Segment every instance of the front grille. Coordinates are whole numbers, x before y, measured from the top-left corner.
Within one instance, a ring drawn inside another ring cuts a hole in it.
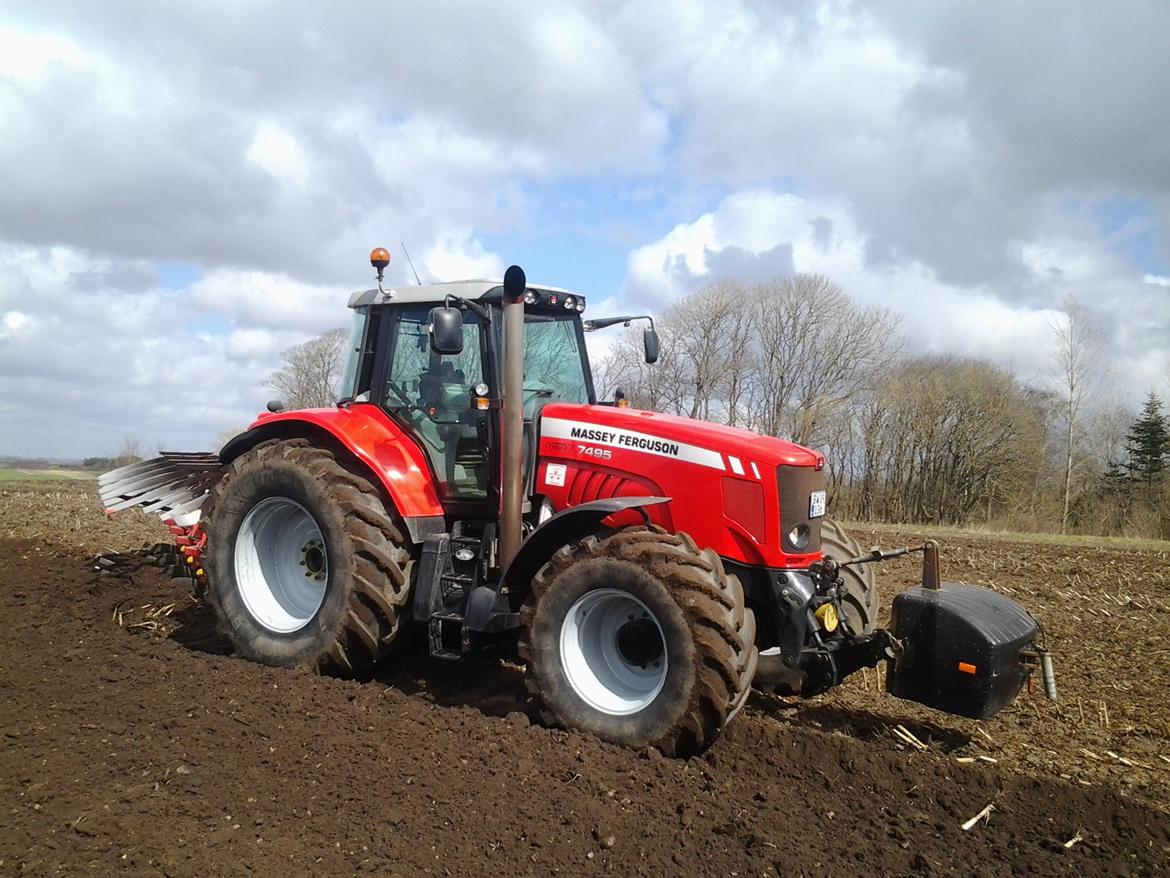
[[[779,496],[781,545],[784,552],[791,554],[813,554],[821,551],[821,517],[813,519],[808,518],[810,495],[815,491],[826,489],[826,474],[811,467],[803,466],[782,465],[777,468],[778,492]],[[809,530],[808,538],[803,546],[795,544],[789,539],[793,529],[803,523]]]

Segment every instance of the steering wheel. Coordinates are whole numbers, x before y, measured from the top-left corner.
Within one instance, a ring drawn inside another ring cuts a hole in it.
[[[395,408],[404,408],[408,410],[420,412],[434,423],[450,425],[462,423],[460,413],[456,412],[452,417],[436,417],[437,407],[430,407],[417,403],[411,402],[406,392],[393,381],[388,380],[387,385],[401,401]]]

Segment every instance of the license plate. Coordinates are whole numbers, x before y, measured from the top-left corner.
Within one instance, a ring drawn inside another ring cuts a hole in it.
[[[825,516],[826,506],[826,490],[812,492],[810,495],[809,504],[809,519]]]

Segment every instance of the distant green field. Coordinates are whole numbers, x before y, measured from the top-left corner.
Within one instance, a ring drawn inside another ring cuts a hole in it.
[[[0,483],[7,482],[20,482],[61,480],[80,481],[96,480],[98,472],[91,471],[60,469],[32,469],[0,468]]]
[[[1165,552],[1170,550],[1170,541],[1152,539],[1075,534],[1031,533],[993,530],[974,527],[968,528],[871,522],[847,523],[850,530],[870,530],[882,533],[896,532],[942,538],[950,537],[983,539],[1091,548],[1105,546],[1122,550],[1133,549]]]

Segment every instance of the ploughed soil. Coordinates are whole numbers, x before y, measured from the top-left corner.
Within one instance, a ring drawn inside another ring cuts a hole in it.
[[[95,552],[155,540],[158,526],[142,518],[105,522],[83,488],[23,486],[0,489],[0,874],[323,875],[631,874],[810,875],[845,874],[942,875],[1166,874],[1170,869],[1170,660],[1170,558],[1167,553],[956,538],[944,540],[944,575],[1003,589],[1037,612],[1056,657],[1062,700],[1055,705],[1029,694],[986,724],[948,717],[884,696],[874,671],[825,696],[802,703],[758,695],[706,755],[688,760],[663,759],[656,751],[631,751],[535,723],[518,662],[505,653],[459,664],[429,663],[409,644],[370,679],[354,681],[268,668],[234,658],[187,581],[150,566],[99,576],[89,564]],[[888,595],[917,575],[913,562],[898,561],[880,571]],[[912,538],[885,530],[880,541],[889,546]],[[992,809],[968,831],[960,827],[988,806]],[[859,531],[862,544],[877,542],[876,534]]]

